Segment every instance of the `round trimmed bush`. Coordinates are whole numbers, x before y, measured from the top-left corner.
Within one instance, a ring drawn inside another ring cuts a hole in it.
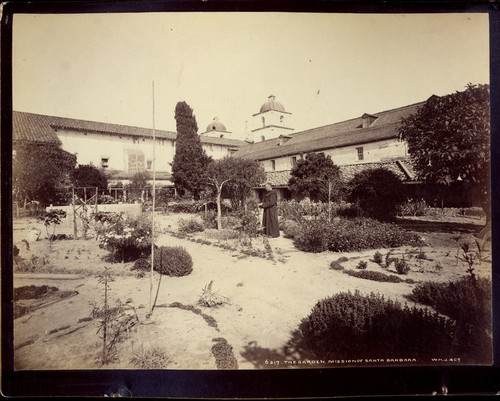
[[[135,261],[133,266],[132,266],[131,270],[145,271],[149,271],[151,266],[150,259],[141,257]]]
[[[189,275],[192,271],[193,263],[190,254],[182,247],[175,247],[163,246],[155,251],[154,260],[154,270],[162,274],[170,276],[179,277]]]

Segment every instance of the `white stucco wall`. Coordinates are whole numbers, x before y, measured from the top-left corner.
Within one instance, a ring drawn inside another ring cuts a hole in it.
[[[225,157],[230,155],[229,151],[229,147],[221,145],[211,144],[202,144],[202,147],[205,151],[208,156],[210,156],[215,159],[221,159]]]
[[[360,163],[382,162],[388,159],[407,156],[407,144],[396,139],[387,140],[340,148],[323,150],[318,151],[330,156],[336,165],[346,165]],[[296,156],[298,161],[301,155],[290,155],[292,156],[281,157],[273,159],[275,162],[275,167],[274,171],[280,171],[289,170],[293,167],[291,157]],[[266,171],[273,171],[272,164],[272,160],[265,160],[260,162]],[[357,147],[363,147],[364,160],[358,160],[358,156]]]
[[[77,162],[80,164],[92,164],[100,168],[102,158],[108,158],[108,169],[113,170],[128,171],[128,152],[142,151],[144,155],[144,164],[147,169],[148,166],[147,161],[153,161],[153,142],[152,138],[147,138],[113,135],[102,133],[87,133],[65,129],[60,129],[56,132],[62,143],[62,148],[70,153],[77,154]],[[156,159],[156,171],[171,172],[171,164],[175,154],[176,142],[169,139],[157,138],[155,151]],[[202,146],[208,155],[216,159],[220,159],[229,155],[229,146],[203,143]],[[150,168],[146,170],[152,171],[152,163]]]
[[[108,169],[124,171],[128,171],[128,151],[133,151],[140,150],[144,153],[145,165],[148,160],[153,161],[153,140],[148,138],[112,135],[102,133],[87,133],[63,129],[56,131],[62,143],[62,148],[71,153],[77,154],[77,162],[80,164],[89,164],[91,163],[97,167],[101,167],[101,160],[105,157],[109,158],[108,165]],[[168,163],[172,161],[175,150],[172,140],[157,138],[155,154],[156,156],[156,166],[157,170],[166,171],[170,171],[171,167]]]

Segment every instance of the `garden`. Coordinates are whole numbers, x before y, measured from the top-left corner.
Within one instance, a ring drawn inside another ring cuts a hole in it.
[[[149,207],[136,216],[112,212],[92,213],[85,235],[75,238],[65,213],[56,209],[30,217],[14,220],[14,356],[16,369],[241,369],[368,365],[449,364],[488,364],[491,360],[491,245],[473,237],[485,225],[485,217],[478,208],[433,208],[420,201],[418,213],[412,200],[400,205],[392,222],[361,215],[355,204],[346,202],[313,202],[307,199],[300,201],[281,201],[278,206],[281,236],[273,239],[261,235],[261,216],[255,202],[248,201],[245,208],[234,209],[230,202],[222,202],[221,228],[216,213],[203,202],[175,200],[155,212],[154,232]],[[155,252],[151,274],[151,239],[154,234]]]

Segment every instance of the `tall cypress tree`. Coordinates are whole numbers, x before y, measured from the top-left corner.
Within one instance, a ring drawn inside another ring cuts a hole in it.
[[[176,189],[181,195],[187,191],[191,192],[195,200],[200,199],[200,194],[207,184],[206,168],[211,159],[202,148],[200,139],[197,133],[198,127],[192,108],[186,102],[182,101],[177,103],[175,111],[175,115],[177,131],[177,144],[172,167],[173,179]]]

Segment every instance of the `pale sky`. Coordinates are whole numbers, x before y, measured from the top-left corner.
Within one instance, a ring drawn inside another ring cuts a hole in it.
[[[70,14],[58,15],[15,14],[14,19],[13,44],[13,110],[152,128],[152,82],[155,81],[155,124],[157,129],[176,130],[174,112],[177,101],[186,101],[194,110],[200,133],[217,116],[235,138],[241,139],[246,125],[271,93],[291,114],[296,132],[360,116],[364,113],[374,113],[426,100],[431,94],[442,95],[464,90],[467,83],[489,83],[489,36],[488,15],[484,13],[436,14],[313,14],[291,13],[209,13]]]

